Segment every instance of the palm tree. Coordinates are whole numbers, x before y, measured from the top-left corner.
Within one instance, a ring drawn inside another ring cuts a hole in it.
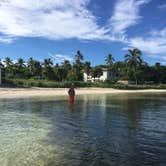
[[[14,76],[15,70],[14,72],[13,64],[12,60],[8,57],[6,57],[4,61],[5,65],[5,77],[8,78],[14,77]]]
[[[19,58],[16,64],[19,68],[21,68],[25,67],[25,64],[23,63],[25,63],[23,59],[21,58]]]
[[[28,67],[30,71],[32,77],[33,75],[34,77],[34,71],[33,73],[34,65],[34,61],[32,57],[30,57],[28,61]]]
[[[8,57],[6,57],[4,61],[7,68],[8,67],[9,67],[13,65],[12,60]]]
[[[143,62],[141,58],[142,54],[141,50],[137,49],[138,48],[135,48],[127,50],[129,51],[129,54],[126,54],[125,57],[125,62],[127,63],[129,72],[130,72],[132,76],[134,76],[136,83],[136,85],[138,81],[137,80],[136,71],[137,73],[137,67],[143,63],[141,62]]]
[[[82,72],[83,65],[82,60],[84,59],[83,56],[79,50],[78,50],[75,56],[75,62],[73,66],[73,71],[75,76],[76,74],[77,80],[81,80],[79,81],[83,80],[83,70]]]
[[[115,60],[112,55],[113,54],[108,54],[108,55],[105,60],[106,64],[106,65],[110,66],[113,65],[113,64]]]
[[[43,65],[44,65],[42,73],[43,73],[44,78],[49,79],[47,80],[52,80],[56,77],[54,77],[53,64],[52,60],[49,58],[48,59],[44,59],[44,61]]]
[[[15,77],[20,78],[25,78],[25,75],[26,67],[24,59],[20,58],[19,58],[15,64],[14,62],[13,68],[13,72],[14,70]]]
[[[61,73],[62,80],[67,80],[67,76],[72,67],[69,60],[64,60],[64,62],[63,62],[61,67],[62,75]]]
[[[45,67],[51,67],[53,64],[52,60],[49,58],[48,59],[44,59],[44,64],[43,62],[44,66]]]
[[[36,60],[35,60],[31,57],[28,61],[28,66],[31,76],[35,77],[34,76],[40,77],[41,75],[42,68],[40,62]]]
[[[91,74],[90,73],[91,67],[91,63],[87,61],[84,63],[84,70],[87,75]]]
[[[81,62],[82,59],[83,61],[83,56],[80,51],[81,50],[78,50],[76,56],[75,54],[75,59],[76,63]]]
[[[71,70],[71,65],[69,60],[64,60],[63,64],[62,62],[62,66],[65,70],[69,71],[67,70]]]

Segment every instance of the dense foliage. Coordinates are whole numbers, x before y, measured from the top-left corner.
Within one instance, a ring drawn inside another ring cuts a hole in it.
[[[9,57],[6,57],[5,60],[1,61],[1,65],[3,65],[3,79],[4,83],[8,84],[19,85],[21,86],[21,84],[28,87],[30,86],[53,87],[68,87],[70,83],[74,81],[79,82],[83,81],[83,73],[87,73],[87,75],[91,75],[93,77],[97,77],[102,75],[102,68],[106,68],[110,70],[114,74],[118,75],[115,80],[114,76],[110,81],[129,80],[139,84],[166,84],[166,66],[157,63],[153,66],[149,66],[146,62],[144,62],[142,58],[142,54],[140,50],[135,48],[131,50],[129,50],[129,54],[124,56],[125,60],[123,61],[116,61],[110,53],[105,59],[106,63],[105,65],[91,66],[90,62],[83,61],[84,57],[80,51],[77,51],[74,62],[71,65],[71,62],[67,60],[60,64],[54,64],[50,58],[46,59],[42,62],[31,58],[26,62],[21,58],[18,59],[17,62],[12,61]],[[91,83],[83,83],[78,86],[92,86]],[[109,87],[108,81],[102,86]],[[92,84],[101,87],[102,85],[98,83]],[[115,86],[120,86],[119,84]]]

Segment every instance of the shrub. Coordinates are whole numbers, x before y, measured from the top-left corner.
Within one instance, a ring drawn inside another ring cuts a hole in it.
[[[114,81],[108,81],[108,80],[104,82],[100,81],[97,81],[93,83],[89,82],[77,81],[70,81],[58,82],[45,80],[27,79],[29,80],[21,79],[6,79],[8,80],[4,80],[4,86],[13,87],[26,87],[24,88],[33,87],[38,87],[55,88],[67,88],[71,87],[72,83],[73,83],[75,87],[96,87],[107,88],[124,89],[160,89],[166,89],[166,84],[156,84],[150,85],[152,84],[136,85],[128,85],[117,83]]]

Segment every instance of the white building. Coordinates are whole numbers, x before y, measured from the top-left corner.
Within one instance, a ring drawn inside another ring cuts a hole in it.
[[[86,75],[88,74],[84,73],[84,82],[91,82],[100,81],[104,81],[110,79],[111,79],[119,77],[114,73],[113,73],[107,69],[105,68],[103,68],[102,71],[102,75],[99,77],[95,77],[95,78],[90,75]]]

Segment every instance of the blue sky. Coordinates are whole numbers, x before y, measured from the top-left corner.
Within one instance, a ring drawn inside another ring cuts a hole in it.
[[[3,59],[7,56],[15,60],[21,57],[26,60],[32,57],[41,61],[45,58],[52,58],[55,63],[61,63],[65,58],[72,61],[77,50],[81,50],[85,61],[91,61],[91,65],[105,64],[104,59],[110,52],[116,60],[123,60],[128,49],[136,47],[143,51],[143,59],[150,64],[157,62],[164,64],[166,64],[166,21],[165,17],[166,13],[166,0],[41,0],[0,0],[0,58]]]

